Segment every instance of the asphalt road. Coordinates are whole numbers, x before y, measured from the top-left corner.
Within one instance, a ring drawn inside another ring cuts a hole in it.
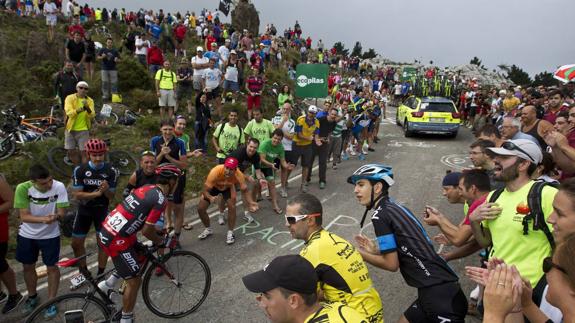
[[[321,199],[324,207],[324,223],[326,228],[351,241],[359,231],[359,224],[363,211],[352,195],[353,187],[346,183],[346,177],[365,162],[379,162],[391,165],[394,169],[396,183],[391,190],[391,195],[418,215],[426,204],[435,206],[457,223],[463,214],[462,205],[451,206],[441,194],[441,180],[447,169],[453,169],[468,165],[467,148],[474,138],[468,129],[461,129],[456,139],[428,135],[411,138],[404,138],[401,128],[395,125],[395,110],[392,106],[381,126],[380,133],[381,141],[375,147],[376,151],[369,154],[367,160],[363,163],[356,158],[342,163],[337,170],[328,169],[328,181],[326,189],[320,190],[318,184],[317,169],[314,173],[309,192]],[[203,305],[194,313],[178,321],[185,322],[267,322],[266,318],[258,307],[253,295],[245,289],[241,281],[241,276],[260,269],[273,258],[280,255],[298,253],[302,244],[292,240],[284,225],[283,217],[274,213],[268,201],[263,201],[259,212],[254,215],[256,222],[248,224],[239,218],[236,232],[236,243],[230,246],[225,243],[226,228],[213,221],[214,235],[204,241],[197,240],[201,224],[196,224],[192,231],[185,231],[182,235],[182,247],[200,254],[207,262],[211,270],[212,278],[211,290]],[[399,272],[393,273],[370,267],[372,278],[383,300],[385,322],[395,322],[416,297],[416,290],[406,285]],[[139,322],[164,322],[175,321],[161,319],[150,312],[139,297],[136,313]],[[465,264],[476,264],[478,257],[470,257],[464,260],[450,263],[457,273],[463,274]],[[460,281],[466,294],[475,286],[461,274]],[[287,193],[297,194],[300,177],[296,177]],[[66,293],[69,284],[67,279],[61,282],[60,293]],[[14,314],[9,316],[7,321],[19,322],[22,316]],[[370,223],[362,231],[369,236],[374,236]],[[196,210],[191,208],[187,215],[197,219]],[[427,227],[430,236],[439,232],[435,228]],[[243,207],[238,207],[238,214],[243,213]],[[285,200],[281,199],[281,205],[285,210]],[[40,295],[45,295],[46,289],[40,290]],[[470,318],[469,322],[478,322]]]

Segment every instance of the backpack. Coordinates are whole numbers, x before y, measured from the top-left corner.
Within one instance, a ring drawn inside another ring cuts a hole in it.
[[[243,130],[239,124],[236,124],[236,127],[237,125],[239,131],[238,142],[238,147],[241,146],[241,142]],[[224,122],[219,129],[218,133],[216,136],[216,140],[219,144],[219,138],[227,122]]]
[[[555,242],[552,234],[547,226],[541,204],[541,197],[542,191],[545,186],[557,187],[557,185],[541,181],[536,181],[530,189],[528,196],[528,206],[530,210],[530,213],[524,217],[522,222],[523,226],[523,235],[527,235],[529,230],[529,221],[533,220],[532,230],[542,230],[553,250],[555,247]],[[494,203],[499,197],[505,188],[501,188],[494,191],[489,199],[489,203]]]
[[[164,71],[163,67],[161,70],[160,68],[160,81],[163,80],[163,69]],[[170,79],[173,84],[174,72],[170,72]]]

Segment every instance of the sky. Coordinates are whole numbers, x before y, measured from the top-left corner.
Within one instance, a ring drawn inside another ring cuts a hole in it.
[[[315,44],[320,38],[328,47],[341,40],[350,51],[356,41],[361,42],[364,51],[373,47],[376,52],[395,61],[410,62],[416,59],[426,63],[432,60],[438,66],[452,66],[466,64],[476,55],[487,69],[496,69],[499,64],[515,64],[532,75],[544,71],[553,71],[560,65],[575,64],[575,21],[571,16],[575,11],[575,1],[571,0],[404,0],[252,0],[260,14],[260,29],[264,28],[266,23],[274,23],[280,33],[298,20],[305,36],[310,36]],[[160,8],[173,12],[199,11],[203,8],[216,9],[220,0],[92,0],[87,2],[95,7],[101,6],[109,8],[124,7],[129,10],[143,8],[156,10]]]

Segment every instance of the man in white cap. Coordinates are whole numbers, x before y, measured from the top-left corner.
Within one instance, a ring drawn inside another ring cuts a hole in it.
[[[542,151],[536,143],[526,139],[506,140],[500,148],[488,148],[494,155],[494,179],[504,183],[505,187],[490,193],[485,203],[478,207],[470,216],[472,231],[478,243],[483,247],[492,246],[489,257],[495,257],[503,260],[509,265],[515,265],[523,278],[529,280],[534,289],[533,298],[540,298],[542,292],[545,285],[544,275],[541,264],[545,258],[550,256],[554,242],[551,233],[552,228],[546,221],[553,211],[553,201],[558,189],[545,185],[535,189],[543,183],[534,182],[530,177],[543,159]]]
[[[68,160],[75,165],[88,162],[88,157],[85,151],[85,145],[89,138],[89,132],[91,128],[91,123],[95,116],[94,100],[88,96],[88,92],[89,88],[88,83],[84,81],[79,81],[76,86],[77,92],[66,97],[64,105],[66,116],[64,147],[67,151]]]
[[[205,69],[209,67],[209,58],[203,56],[204,49],[199,45],[196,50],[197,50],[196,56],[192,57],[191,62],[193,70],[193,86],[194,90],[198,91],[202,91],[202,77],[204,73]]]

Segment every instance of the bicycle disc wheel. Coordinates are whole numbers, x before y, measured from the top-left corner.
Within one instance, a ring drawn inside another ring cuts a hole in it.
[[[163,260],[163,264],[166,270],[169,274],[165,272],[160,277],[155,274],[157,265],[153,265],[148,268],[143,279],[142,294],[144,301],[147,306],[155,315],[165,318],[180,318],[188,315],[197,310],[206,298],[209,292],[211,284],[211,275],[210,270],[206,262],[198,255],[189,251],[178,250],[173,252],[173,254]],[[174,276],[172,280],[167,276]]]
[[[65,159],[67,155],[67,151],[62,147],[54,147],[49,150],[48,155],[48,160],[51,167],[59,174],[66,177],[71,177],[74,169],[74,165],[66,160]]]
[[[118,170],[121,175],[130,175],[138,168],[138,163],[137,159],[132,156],[129,152],[118,150],[109,152],[109,158],[111,165]]]
[[[111,314],[103,301],[94,296],[81,293],[73,293],[71,294],[61,295],[48,302],[43,304],[34,310],[26,319],[26,323],[44,322],[49,321],[44,317],[44,313],[47,308],[52,305],[56,305],[58,311],[56,316],[49,320],[51,322],[65,322],[65,313],[69,311],[82,310],[84,317],[84,322],[109,322],[111,318]]]

